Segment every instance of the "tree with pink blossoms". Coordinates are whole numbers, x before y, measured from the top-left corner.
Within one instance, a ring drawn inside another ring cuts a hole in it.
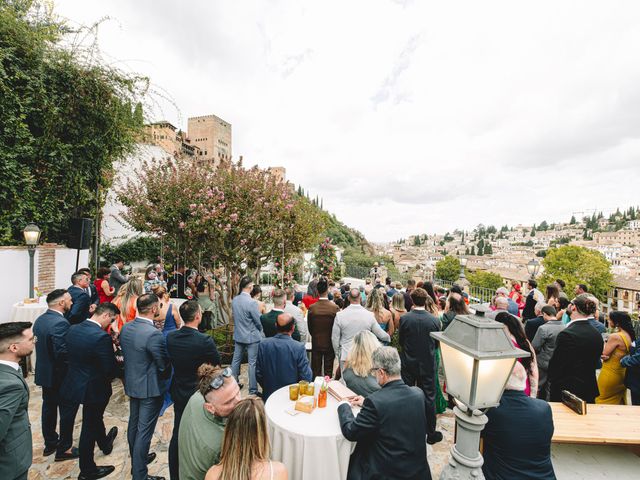
[[[335,251],[335,247],[331,242],[331,238],[326,237],[318,247],[315,256],[315,261],[319,274],[330,279],[336,278],[338,275],[338,260]]]
[[[117,189],[119,199],[126,208],[122,218],[135,229],[162,238],[170,253],[181,259],[188,265],[200,267],[202,261],[223,269],[225,286],[221,300],[221,306],[231,319],[231,300],[237,293],[239,277],[247,272],[256,277],[262,265],[276,258],[286,262],[316,245],[324,226],[319,212],[305,197],[296,194],[290,184],[257,167],[244,168],[241,163],[224,162],[215,169],[208,163],[195,161],[188,158],[154,160],[144,164],[134,177],[126,179]]]

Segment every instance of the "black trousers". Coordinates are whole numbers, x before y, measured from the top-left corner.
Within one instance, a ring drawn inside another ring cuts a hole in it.
[[[57,455],[64,453],[72,447],[73,439],[73,432],[76,415],[80,404],[63,399],[60,400],[60,435],[57,450]]]
[[[178,445],[179,427],[182,415],[186,407],[186,403],[180,402],[174,402],[174,423],[172,435],[169,446],[168,453],[168,457],[170,477],[171,480],[179,480],[179,456]]]
[[[96,465],[94,459],[94,450],[96,442],[102,450],[106,445],[107,440],[106,435],[106,431],[103,419],[104,412],[109,401],[97,404],[83,404],[83,417],[79,443],[79,457],[80,471],[83,473],[90,473],[96,470]]]
[[[60,407],[59,404],[59,384],[51,387],[42,387],[42,405],[41,424],[42,432],[45,444],[45,448],[48,448],[57,446],[59,440],[59,436],[57,432],[58,411]]]
[[[321,352],[313,350],[311,352],[311,368],[313,373],[313,377],[322,376],[326,376],[333,377],[333,369],[335,354],[333,350],[326,352]],[[324,361],[324,369],[322,369]]]
[[[411,386],[416,386],[423,391],[425,398],[425,410],[427,426],[427,434],[430,436],[436,432],[436,407],[435,403],[436,389],[436,378],[435,365],[419,364],[410,366],[402,365],[401,372],[401,376],[406,385]]]

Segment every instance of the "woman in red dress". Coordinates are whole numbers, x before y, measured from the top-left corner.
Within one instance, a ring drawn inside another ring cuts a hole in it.
[[[109,285],[110,269],[105,267],[102,267],[98,270],[94,284],[99,297],[99,303],[112,302],[115,293],[115,289]]]
[[[312,304],[316,303],[319,299],[319,294],[317,288],[318,279],[313,279],[308,285],[307,294],[302,298],[302,302],[305,306],[308,309]]]

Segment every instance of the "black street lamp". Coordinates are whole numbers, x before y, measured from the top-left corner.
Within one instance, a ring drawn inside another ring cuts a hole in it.
[[[34,257],[36,248],[40,239],[41,231],[37,225],[30,223],[24,228],[23,233],[24,239],[28,249],[30,260],[29,294],[29,298],[34,298]]]
[[[531,261],[527,263],[527,269],[531,279],[535,279],[535,278],[538,273],[540,268],[540,264],[537,260],[533,259]]]

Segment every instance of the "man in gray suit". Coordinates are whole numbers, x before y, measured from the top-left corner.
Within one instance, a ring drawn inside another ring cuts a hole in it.
[[[19,362],[23,358],[28,356],[32,353],[36,339],[31,328],[31,322],[11,322],[0,325],[0,479],[7,480],[26,480],[28,476],[28,470],[32,462],[32,437],[28,414],[29,390],[27,385],[23,378]]]
[[[247,351],[249,367],[249,394],[256,395],[258,391],[256,377],[256,362],[258,350],[258,346],[263,336],[258,305],[251,297],[250,293],[253,287],[253,282],[250,277],[243,277],[240,282],[240,289],[241,293],[234,298],[232,302],[232,311],[234,323],[234,353],[232,361],[232,372],[239,384],[239,377],[241,362],[245,351]]]
[[[370,330],[381,342],[390,342],[390,336],[380,326],[377,322],[373,313],[361,306],[361,296],[358,288],[352,288],[349,292],[348,298],[349,306],[336,314],[335,320],[333,325],[331,338],[334,351],[339,360],[340,368],[342,370],[344,363],[351,348],[353,340],[356,334],[363,330]]]
[[[124,325],[120,337],[120,343],[124,358],[124,378],[125,392],[130,398],[130,415],[127,434],[132,464],[132,475],[134,480],[164,480],[163,477],[149,476],[147,466],[155,457],[155,453],[149,454],[150,443],[163,402],[163,396],[168,387],[171,368],[163,334],[153,325],[153,319],[159,314],[159,298],[153,294],[143,294],[137,300],[138,317],[133,321]]]

